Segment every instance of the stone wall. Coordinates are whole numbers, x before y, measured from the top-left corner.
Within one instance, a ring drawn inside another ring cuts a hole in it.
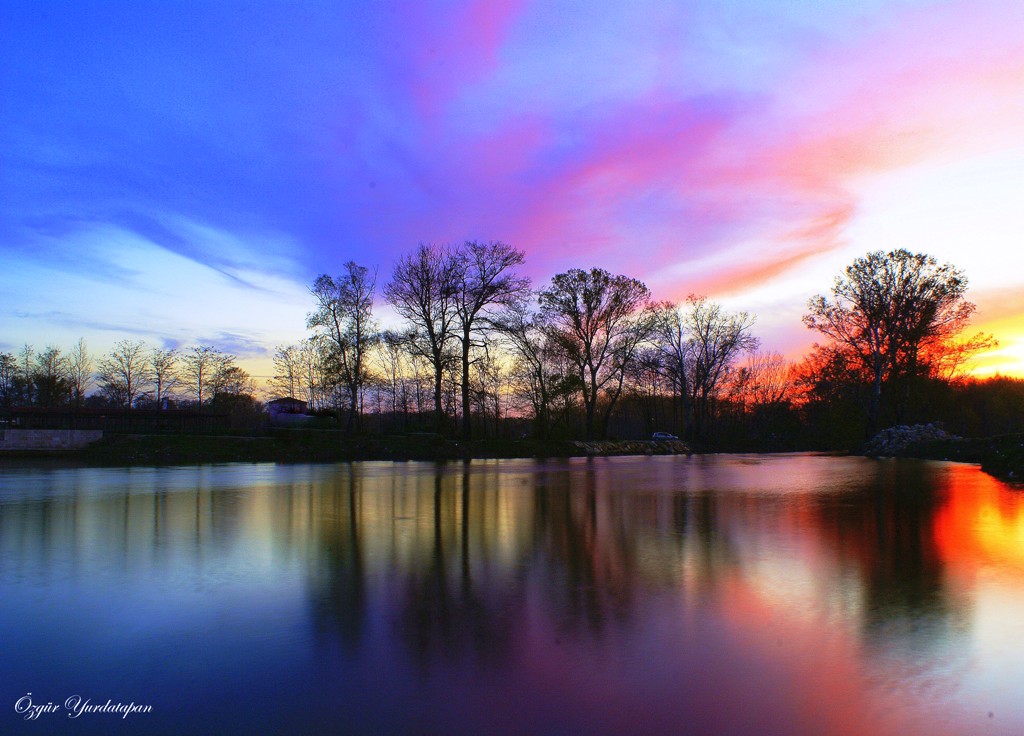
[[[102,438],[103,430],[67,430],[45,429],[0,429],[0,450],[54,450],[79,448]]]

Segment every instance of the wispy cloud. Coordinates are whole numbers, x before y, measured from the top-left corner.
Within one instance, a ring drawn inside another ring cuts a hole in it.
[[[398,255],[423,240],[502,239],[527,250],[529,270],[539,281],[569,266],[599,265],[647,279],[661,298],[679,298],[692,291],[738,299],[775,285],[793,313],[841,262],[872,247],[926,248],[938,235],[926,217],[916,227],[922,243],[875,243],[883,203],[864,194],[880,176],[1018,148],[1024,121],[1024,6],[1001,0],[867,0],[859,3],[725,2],[635,3],[446,0],[422,3],[301,3],[285,13],[269,4],[124,5],[114,18],[103,4],[69,3],[53,14],[13,5],[0,29],[0,96],[0,254],[6,263],[0,286],[23,314],[80,314],[75,330],[136,324],[183,343],[219,333],[240,336],[239,352],[303,335],[307,282],[351,259],[388,271]],[[0,303],[6,335],[53,328],[54,320],[20,318]],[[990,239],[983,223],[971,224],[981,250]]]
[[[70,344],[79,334],[96,335],[96,342],[106,345],[128,336],[177,344],[194,343],[206,334],[221,335],[233,347],[243,347],[247,355],[262,355],[257,343],[271,344],[288,339],[302,328],[307,296],[304,285],[271,270],[237,269],[233,271],[173,252],[135,232],[108,225],[67,232],[58,239],[38,238],[31,243],[31,256],[24,256],[0,274],[0,290],[10,296],[0,308],[3,324],[28,338],[40,334]],[[220,328],[210,334],[210,326]]]

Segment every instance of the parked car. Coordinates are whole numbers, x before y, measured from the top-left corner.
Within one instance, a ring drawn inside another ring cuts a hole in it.
[[[654,432],[652,436],[652,440],[658,441],[669,440],[676,440],[679,438],[669,433],[663,432]]]

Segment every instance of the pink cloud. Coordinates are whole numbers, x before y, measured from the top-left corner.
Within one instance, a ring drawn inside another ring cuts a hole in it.
[[[717,294],[737,293],[802,267],[816,255],[844,245],[844,230],[857,212],[857,178],[986,145],[1024,124],[1024,39],[1014,18],[993,30],[993,6],[956,3],[893,15],[889,26],[849,44],[814,51],[801,68],[759,93],[690,96],[665,84],[601,109],[530,110],[511,115],[490,130],[472,131],[436,116],[428,132],[431,160],[422,173],[428,203],[408,220],[409,242],[422,239],[500,238],[527,250],[532,272],[541,279],[569,266],[599,265],[642,277],[674,267],[679,278],[660,287],[674,295],[695,291]],[[473,3],[457,18],[429,19],[431,44],[418,44],[408,57],[424,71],[416,76],[416,96],[424,110],[436,110],[500,67],[502,44],[522,10],[520,2],[495,4]],[[740,262],[689,277],[684,264],[744,243],[754,250]]]
[[[894,18],[888,29],[856,46],[829,50],[808,60],[808,70],[794,77],[780,93],[787,100],[803,99],[807,102],[779,115],[785,142],[775,152],[775,166],[795,179],[842,182],[852,176],[903,166],[933,155],[956,155],[966,149],[983,149],[1004,144],[1010,135],[1016,139],[1024,118],[1024,37],[1019,30],[1024,21],[1024,6],[995,3],[961,2],[910,10]]]
[[[675,102],[656,97],[578,126],[576,145],[559,145],[552,131],[546,139],[535,137],[523,148],[507,147],[504,134],[493,139],[517,165],[521,177],[505,212],[499,213],[496,223],[512,241],[541,256],[544,261],[562,262],[569,256],[577,261],[583,253],[611,265],[636,256],[622,248],[634,212],[650,213],[651,207],[640,200],[659,200],[666,209],[683,207],[692,210],[686,217],[695,229],[715,225],[714,215],[679,199],[675,190],[696,191],[703,158],[734,117],[730,103],[705,103]],[[642,238],[645,230],[662,226],[663,218],[655,215],[647,225],[638,226],[637,235]],[[645,255],[668,246],[661,238],[644,246]]]

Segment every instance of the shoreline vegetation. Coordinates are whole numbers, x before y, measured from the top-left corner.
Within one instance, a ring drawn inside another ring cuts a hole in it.
[[[215,435],[115,434],[79,449],[6,451],[0,454],[0,466],[48,463],[114,467],[192,465],[238,462],[313,463],[375,460],[392,461],[452,461],[476,459],[545,458],[647,455],[687,455],[718,451],[714,448],[693,449],[681,440],[540,440],[536,439],[464,441],[430,433],[414,433],[405,435],[345,434],[329,430],[275,430],[260,436],[221,434]],[[873,457],[896,457],[980,464],[983,471],[1000,479],[1016,483],[1024,483],[1024,434],[1008,434],[985,438],[950,438],[914,441],[893,452],[884,455],[867,452],[843,453]]]
[[[307,316],[308,338],[277,348],[267,404],[258,401],[255,380],[215,345],[154,349],[137,339],[125,339],[94,361],[83,339],[68,353],[53,344],[38,353],[28,344],[17,353],[0,352],[0,428],[104,433],[104,440],[78,450],[52,449],[88,441],[80,434],[41,442],[60,462],[125,466],[241,462],[329,462],[359,460],[447,460],[734,452],[835,451],[872,457],[902,456],[978,463],[988,472],[1011,481],[1024,481],[1024,433],[1024,414],[1024,378],[970,379],[971,358],[996,345],[993,335],[965,333],[976,305],[966,300],[967,279],[961,271],[924,253],[874,251],[856,259],[837,276],[829,294],[812,297],[802,321],[820,338],[799,363],[761,349],[751,313],[729,311],[705,296],[689,295],[684,302],[657,302],[644,282],[599,268],[570,268],[537,290],[521,272],[525,253],[500,241],[421,245],[401,257],[380,290],[401,321],[397,329],[381,330],[374,316],[377,272],[350,260],[336,277],[321,273],[310,288],[315,307]],[[20,433],[0,444],[4,458],[38,444]],[[608,440],[603,438],[676,436],[683,441]]]
[[[937,440],[924,440],[911,443],[901,451],[892,455],[894,457],[940,460],[980,464],[983,471],[999,479],[1024,486],[1024,433],[1017,433],[984,438],[953,438]]]
[[[58,459],[86,465],[117,466],[204,464],[234,462],[316,463],[373,460],[398,461],[441,461],[475,459],[584,457],[591,456],[692,454],[688,445],[680,440],[645,441],[641,440],[608,441],[505,439],[458,440],[431,433],[413,433],[402,435],[350,434],[329,430],[301,429],[278,430],[255,436],[236,434],[197,435],[169,434],[117,434],[108,436],[85,447],[76,449],[8,451],[0,453],[0,467],[6,458],[22,462],[34,459]]]

